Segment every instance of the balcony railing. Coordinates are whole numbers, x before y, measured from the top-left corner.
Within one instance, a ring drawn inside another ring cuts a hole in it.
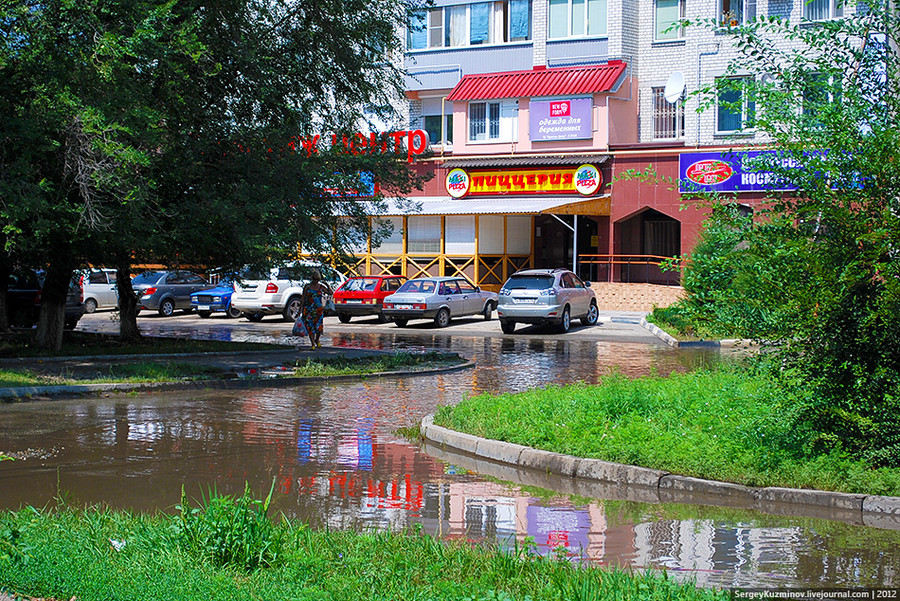
[[[579,258],[579,276],[591,282],[615,282],[644,283],[674,286],[680,285],[681,270],[663,270],[661,266],[664,262],[671,261],[671,257],[648,255],[589,255],[581,254]]]

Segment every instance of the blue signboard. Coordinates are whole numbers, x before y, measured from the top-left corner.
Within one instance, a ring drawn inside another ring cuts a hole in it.
[[[797,189],[796,185],[784,180],[783,176],[767,170],[762,165],[776,160],[781,161],[781,168],[800,169],[801,165],[789,157],[779,158],[775,151],[752,151],[732,152],[716,152],[682,153],[679,158],[679,192],[744,192],[790,190]]]

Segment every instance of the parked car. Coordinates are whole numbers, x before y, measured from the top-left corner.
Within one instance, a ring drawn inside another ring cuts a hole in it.
[[[273,268],[267,273],[246,275],[239,281],[232,296],[232,306],[243,314],[249,321],[260,321],[267,315],[280,314],[285,321],[294,321],[300,310],[303,288],[309,281],[313,269],[318,269],[326,283],[334,290],[346,280],[346,276],[330,268],[303,261],[299,261]]]
[[[177,308],[190,313],[191,307],[190,295],[194,292],[211,289],[216,286],[209,283],[202,277],[194,273],[186,271],[149,271],[140,274],[132,279],[132,284],[138,297],[138,313],[142,310],[151,310],[156,311],[163,316],[171,316]]]
[[[82,284],[84,296],[84,312],[90,314],[99,309],[114,309],[118,307],[118,294],[116,282],[116,269],[98,268],[82,271]]]
[[[390,275],[365,276],[353,277],[346,280],[335,292],[333,299],[336,313],[341,323],[349,323],[354,316],[376,315],[382,324],[389,319],[382,312],[384,298],[398,290],[407,280],[406,276]]]
[[[232,296],[235,290],[235,283],[230,280],[224,280],[214,288],[197,292],[191,294],[190,299],[192,309],[196,311],[201,318],[209,318],[213,312],[224,312],[226,317],[233,318],[240,317],[242,313],[233,307],[231,301]]]
[[[10,275],[6,297],[7,309],[7,314],[10,325],[29,328],[34,326],[38,321],[40,312],[42,292],[45,276],[42,271],[27,269],[17,271]],[[64,324],[65,329],[74,329],[84,313],[82,288],[80,275],[76,274],[70,283],[65,305]]]
[[[398,327],[405,327],[410,319],[433,319],[438,328],[447,326],[452,318],[478,314],[482,314],[486,320],[490,320],[499,296],[495,293],[481,290],[462,277],[435,277],[413,279],[406,282],[393,294],[384,299],[382,312],[385,316],[394,320]]]
[[[508,334],[514,331],[517,323],[538,324],[553,324],[563,333],[569,331],[572,319],[579,318],[583,325],[595,325],[599,316],[595,293],[591,290],[589,282],[584,282],[571,271],[564,269],[533,269],[516,272],[506,281],[500,291],[497,310],[502,331]]]

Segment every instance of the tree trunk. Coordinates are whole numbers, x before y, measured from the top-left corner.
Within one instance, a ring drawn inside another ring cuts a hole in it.
[[[46,272],[41,292],[41,304],[35,339],[36,346],[44,350],[57,351],[62,347],[65,318],[65,307],[73,272],[71,261],[58,261],[50,264]]]
[[[131,342],[140,340],[142,336],[137,324],[137,297],[132,286],[131,280],[130,261],[117,261],[117,286],[119,305],[120,340]]]
[[[0,332],[6,332],[10,330],[10,323],[7,304],[7,294],[9,287],[9,281],[13,271],[5,266],[0,266]]]

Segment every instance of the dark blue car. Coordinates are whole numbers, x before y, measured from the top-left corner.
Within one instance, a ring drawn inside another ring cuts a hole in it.
[[[210,289],[196,292],[191,294],[190,300],[192,309],[202,318],[208,318],[214,312],[224,312],[226,317],[235,318],[241,316],[241,312],[231,307],[231,298],[234,291],[234,283],[230,281],[222,281],[217,287]]]

